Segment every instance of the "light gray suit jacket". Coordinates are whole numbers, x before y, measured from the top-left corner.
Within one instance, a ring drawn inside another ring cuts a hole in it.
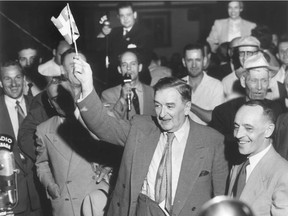
[[[252,209],[256,216],[288,216],[288,162],[278,154],[272,146],[269,150],[259,162],[253,170],[249,177],[247,182],[240,196],[240,200],[246,202]],[[238,169],[242,165],[237,165],[232,168],[231,177],[228,194],[232,196],[232,189],[237,175]]]
[[[121,118],[124,118],[127,113],[127,105],[123,106],[121,102],[119,100],[121,92],[121,85],[120,85],[104,90],[101,95],[101,99],[104,104],[109,105],[108,109],[114,110],[114,112],[118,113]],[[152,87],[144,84],[142,84],[143,92],[143,113],[140,114],[147,115],[155,115],[154,102],[154,91]],[[132,103],[132,109],[129,113],[129,119],[136,114],[135,110]]]
[[[71,123],[64,124],[59,116],[55,116],[37,126],[36,136],[37,134],[37,157],[36,162],[37,174],[41,182],[46,190],[47,196],[51,201],[53,215],[70,216],[80,216],[81,207],[84,197],[92,191],[105,188],[107,192],[107,187],[104,182],[96,185],[96,175],[93,171],[90,161],[85,155],[85,151],[93,151],[93,149],[86,149],[85,143],[82,142],[80,136],[87,136],[87,134],[81,134],[79,128]],[[75,132],[76,129],[79,133]]]
[[[207,42],[210,44],[212,52],[216,53],[216,50],[220,44],[228,41],[228,34],[229,28],[228,30],[229,24],[229,19],[227,18],[228,19],[223,19],[215,20],[214,25],[213,25],[209,35],[207,38]],[[252,22],[246,21],[248,20],[241,19],[241,27],[240,25],[241,36],[247,36],[251,35],[251,30],[256,27],[256,24]]]
[[[108,215],[119,216],[131,216],[135,215],[137,200],[145,178],[161,133],[160,129],[155,118],[148,116],[141,116],[137,115],[130,121],[121,120],[108,116],[97,94],[94,91],[78,104],[79,109],[84,120],[89,129],[101,139],[113,144],[125,146],[119,173],[116,185],[108,211]],[[181,168],[178,185],[173,206],[172,215],[178,216],[195,216],[203,204],[215,195],[223,195],[225,191],[226,180],[228,176],[228,166],[224,156],[224,151],[223,136],[211,128],[197,124],[191,120],[190,123],[190,130]]]

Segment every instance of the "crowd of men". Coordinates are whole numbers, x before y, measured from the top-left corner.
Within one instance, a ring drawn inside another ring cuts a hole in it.
[[[108,70],[109,86],[99,92],[93,72],[83,52],[77,51],[64,40],[58,42],[53,50],[53,59],[43,63],[36,47],[27,44],[19,49],[17,59],[1,63],[0,74],[0,133],[13,137],[15,141],[12,149],[15,159],[15,165],[19,172],[16,180],[18,199],[16,207],[12,209],[0,208],[0,213],[20,216],[101,216],[105,215],[114,216],[198,216],[223,216],[222,204],[234,216],[240,215],[287,216],[288,212],[288,65],[288,35],[281,35],[277,44],[272,47],[272,32],[267,32],[267,27],[259,26],[240,17],[243,7],[243,1],[232,1],[227,3],[229,18],[215,21],[205,44],[189,43],[182,50],[182,73],[175,73],[172,68],[162,65],[153,51],[152,33],[137,23],[137,13],[130,2],[120,2],[117,10],[122,27],[112,28],[106,22],[97,37],[100,54],[109,36],[110,45],[109,56]],[[6,181],[0,180],[0,206],[8,205],[5,195]],[[268,47],[263,37],[271,39]],[[217,199],[221,195],[230,196],[225,198]],[[102,22],[108,21],[103,17]]]

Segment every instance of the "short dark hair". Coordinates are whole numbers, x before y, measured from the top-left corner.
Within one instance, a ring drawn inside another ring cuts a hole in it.
[[[165,77],[161,79],[154,85],[154,87],[155,95],[157,91],[169,88],[175,88],[180,94],[182,98],[182,101],[191,101],[191,93],[192,91],[191,86],[184,81],[175,77]]]
[[[117,6],[117,13],[119,13],[119,10],[123,8],[129,8],[130,7],[134,13],[135,9],[132,3],[133,2],[126,1],[122,1],[124,2],[120,2]]]
[[[251,35],[258,39],[260,42],[260,44],[261,48],[266,49],[267,49],[271,48],[272,44],[272,32],[270,28],[268,26],[264,25],[258,25],[253,29],[251,31]]]
[[[201,50],[202,55],[204,58],[204,48],[203,44],[199,43],[194,43],[196,44],[188,44],[184,47],[183,52],[183,57],[185,58],[186,51],[191,50]]]
[[[251,101],[247,101],[243,106],[249,106],[253,107],[255,106],[259,106],[263,108],[263,114],[271,123],[275,124],[276,120],[276,118],[273,110],[271,106],[271,103],[270,103],[265,100],[249,100]]]
[[[1,63],[0,74],[0,79],[2,79],[2,70],[5,68],[12,66],[18,67],[19,71],[23,74],[21,75],[24,75],[24,73],[23,69],[19,63],[18,61],[14,60],[9,60],[7,61],[2,64]]]
[[[280,43],[288,42],[288,33],[283,33],[285,34],[280,35],[278,45],[279,48]]]

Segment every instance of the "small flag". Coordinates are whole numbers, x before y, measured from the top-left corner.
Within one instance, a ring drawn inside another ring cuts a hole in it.
[[[51,20],[58,29],[61,34],[69,44],[71,44],[78,39],[80,35],[74,19],[69,7],[69,5],[67,5],[61,12],[59,16],[57,18],[53,17],[55,16],[51,17]],[[73,40],[72,38],[71,34],[72,36],[73,34]],[[69,19],[70,17],[70,21]]]

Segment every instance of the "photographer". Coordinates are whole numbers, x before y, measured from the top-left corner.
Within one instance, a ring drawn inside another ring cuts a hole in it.
[[[104,54],[109,56],[109,66],[106,64],[108,67],[108,73],[106,77],[106,81],[109,86],[114,86],[122,82],[122,77],[118,74],[117,70],[118,62],[118,56],[122,53],[128,48],[137,48],[141,55],[141,61],[143,64],[143,68],[140,80],[146,84],[149,85],[151,81],[151,77],[148,68],[151,58],[153,46],[153,37],[150,31],[149,31],[144,27],[140,25],[137,21],[137,14],[131,2],[121,2],[118,4],[117,11],[118,16],[121,26],[119,27],[111,28],[107,15],[103,16],[100,21],[100,24],[104,24],[101,30],[97,37],[97,48],[100,53],[107,52]]]

